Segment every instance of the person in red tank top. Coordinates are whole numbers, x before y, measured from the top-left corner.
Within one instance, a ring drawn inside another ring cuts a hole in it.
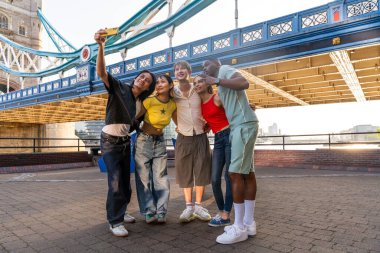
[[[230,225],[230,214],[233,202],[230,178],[228,172],[231,154],[231,147],[229,137],[230,132],[229,125],[222,103],[218,95],[213,93],[211,86],[207,85],[204,78],[207,76],[201,74],[194,78],[194,85],[195,89],[202,101],[201,108],[203,117],[215,135],[214,146],[212,160],[212,187],[215,200],[219,209],[219,213],[215,215],[209,223],[209,226],[216,227]],[[227,166],[224,175],[226,183],[225,197],[223,197],[223,193],[221,185],[221,178],[224,166]]]

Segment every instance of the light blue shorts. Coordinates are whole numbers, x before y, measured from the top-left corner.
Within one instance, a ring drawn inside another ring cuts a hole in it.
[[[232,129],[230,134],[231,150],[231,162],[229,168],[229,172],[243,174],[248,174],[251,172],[255,172],[253,163],[254,161],[254,148],[256,140],[258,133],[258,122],[249,122],[241,125]]]

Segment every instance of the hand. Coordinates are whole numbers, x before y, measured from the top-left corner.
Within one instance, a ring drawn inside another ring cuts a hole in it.
[[[106,37],[101,35],[106,34],[108,33],[103,29],[101,29],[97,31],[94,35],[94,40],[95,40],[97,44],[102,45],[105,43],[106,39]]]
[[[209,125],[207,124],[205,124],[203,128],[203,129],[205,133],[209,133],[211,129]]]
[[[131,125],[131,130],[129,131],[133,132],[131,131],[136,130],[136,132],[140,132],[141,131],[140,126],[141,121],[137,120],[139,119],[134,119]]]
[[[205,80],[204,78],[206,84],[210,85],[214,85],[216,83],[216,79],[218,79],[210,76],[206,76]]]
[[[251,104],[251,102],[249,105],[254,112],[256,109],[256,108],[255,104]]]

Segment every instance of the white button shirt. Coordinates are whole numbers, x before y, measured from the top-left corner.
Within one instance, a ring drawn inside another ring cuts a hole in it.
[[[174,100],[176,103],[177,111],[178,132],[185,136],[189,136],[198,135],[204,133],[204,129],[205,121],[202,116],[201,105],[201,100],[198,94],[196,93],[192,84],[189,92],[189,97],[184,96],[178,85],[174,87]]]

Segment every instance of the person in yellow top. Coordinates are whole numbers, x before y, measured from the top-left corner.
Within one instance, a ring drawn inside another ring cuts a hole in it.
[[[162,75],[158,77],[156,85],[156,95],[148,98],[143,101],[143,105],[139,114],[136,118],[144,116],[143,124],[141,130],[138,134],[135,146],[136,186],[138,200],[140,209],[140,213],[144,215],[146,223],[151,223],[156,221],[160,223],[166,222],[166,216],[169,198],[170,188],[169,180],[167,172],[167,153],[165,141],[163,134],[163,128],[170,123],[171,117],[176,123],[176,105],[170,94],[174,86],[172,79],[167,75]]]

